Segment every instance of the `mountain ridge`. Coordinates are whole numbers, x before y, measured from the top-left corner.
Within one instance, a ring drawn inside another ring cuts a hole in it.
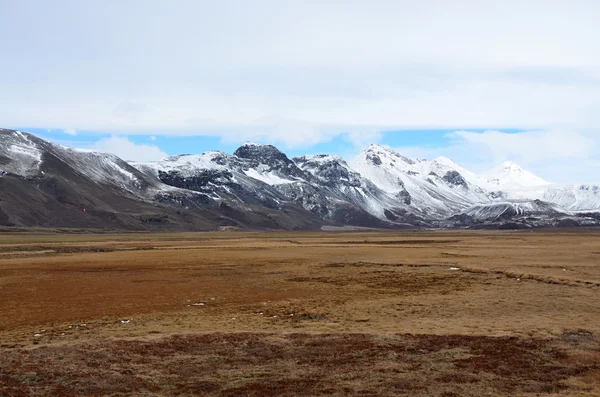
[[[223,227],[290,229],[317,228],[328,225],[391,228],[516,227],[549,227],[565,225],[596,225],[600,206],[600,185],[558,185],[549,183],[513,163],[507,162],[486,173],[477,175],[444,156],[431,160],[409,158],[385,146],[371,144],[349,162],[339,156],[328,154],[289,157],[273,145],[245,143],[231,154],[217,151],[168,157],[158,162],[128,163],[113,155],[62,147],[20,131],[0,129],[0,224],[22,226],[110,227],[132,229],[202,230]],[[24,205],[18,201],[14,191],[27,191],[26,202],[43,215],[36,221],[25,215]],[[64,195],[72,196],[65,205]],[[99,210],[102,215],[90,216]]]

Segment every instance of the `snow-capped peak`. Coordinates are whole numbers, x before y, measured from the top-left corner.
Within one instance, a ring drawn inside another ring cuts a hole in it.
[[[254,147],[271,146],[269,145],[261,144],[249,141],[245,141],[241,146],[242,147]]]
[[[511,161],[506,161],[501,165],[503,166],[505,171],[511,172],[522,173],[524,170],[517,164]]]
[[[443,156],[440,156],[436,158],[435,157],[434,161],[440,164],[446,165],[454,167],[458,166],[456,165],[458,164],[451,159],[447,157]]]
[[[517,164],[511,161],[507,161],[488,171],[481,174],[481,178],[493,187],[498,189],[509,190],[534,188],[551,184],[530,172],[525,170]]]

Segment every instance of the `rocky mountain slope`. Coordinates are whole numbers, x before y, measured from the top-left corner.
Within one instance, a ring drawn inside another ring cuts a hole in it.
[[[223,226],[237,226],[247,228],[270,228],[277,229],[320,228],[323,224],[322,219],[293,204],[283,204],[277,210],[265,206],[213,199],[210,195],[165,184],[154,178],[150,178],[142,172],[113,155],[67,148],[48,142],[26,133],[12,130],[0,129],[0,226],[52,227],[87,228],[125,230],[211,230]]]
[[[429,160],[408,158],[387,147],[370,145],[349,163],[338,156],[325,154],[290,158],[274,146],[246,143],[231,154],[214,151],[198,154],[173,156],[154,163],[129,164],[113,155],[68,148],[47,142],[28,133],[0,129],[0,226],[29,226],[148,230],[206,230],[226,226],[261,229],[314,229],[326,226],[353,226],[383,228],[403,228],[434,227],[513,228],[594,225],[600,221],[600,185],[553,185],[509,162],[478,176],[445,157]]]
[[[145,174],[156,181],[172,186],[204,193],[214,199],[244,203],[252,203],[278,210],[285,204],[292,203],[321,218],[338,224],[371,227],[393,227],[412,226],[420,220],[409,212],[408,206],[380,189],[359,174],[351,170],[345,161],[335,156],[308,156],[291,159],[273,146],[247,143],[236,150],[233,155],[219,152],[208,152],[201,155],[184,155],[167,158],[159,162],[134,165]]]

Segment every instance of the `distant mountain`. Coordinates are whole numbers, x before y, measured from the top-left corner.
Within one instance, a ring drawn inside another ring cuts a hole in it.
[[[494,188],[505,191],[510,191],[529,190],[550,185],[550,183],[538,177],[532,173],[523,169],[518,165],[512,162],[508,161],[495,168],[480,175],[481,178],[483,179]]]
[[[478,176],[466,170],[448,158],[440,158],[433,160],[412,159],[405,157],[391,149],[377,145],[371,145],[357,156],[351,163],[354,169],[381,189],[410,207],[411,211],[425,218],[434,219],[443,219],[457,213],[465,210],[476,203],[485,202],[492,199],[490,192],[480,186],[482,184]]]
[[[506,162],[501,165],[479,176],[488,183],[488,190],[498,189],[502,198],[514,200],[539,200],[553,203],[567,210],[576,211],[586,211],[600,209],[600,185],[569,185],[553,184],[542,179],[530,172],[523,169],[518,165],[512,162]]]
[[[69,148],[47,142],[27,133],[11,130],[0,130],[0,226],[72,227],[123,230],[208,230],[224,227],[259,229],[317,229],[327,225],[385,228],[463,228],[517,228],[595,225],[600,221],[600,185],[557,185],[547,182],[509,161],[479,176],[444,157],[430,160],[408,158],[386,146],[370,145],[349,163],[338,156],[326,154],[290,158],[274,146],[246,143],[231,154],[216,151],[169,157],[157,162],[129,164],[113,155]]]

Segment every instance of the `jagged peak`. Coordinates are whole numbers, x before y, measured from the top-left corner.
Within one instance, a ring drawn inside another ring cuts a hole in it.
[[[376,165],[381,162],[381,157],[385,158],[389,158],[395,160],[400,160],[406,163],[411,164],[415,164],[416,161],[401,154],[388,146],[376,144],[370,144],[359,156],[365,157],[367,159],[372,161]]]
[[[381,152],[388,153],[396,155],[400,155],[400,154],[390,147],[385,145],[375,144],[370,144],[364,151]]]
[[[237,149],[233,154],[238,157],[243,158],[253,158],[258,156],[263,157],[287,157],[284,153],[274,146],[269,144],[258,144],[250,142],[246,142]]]
[[[436,158],[433,160],[441,164],[456,165],[458,164],[455,161],[448,157],[442,156],[440,156]]]

